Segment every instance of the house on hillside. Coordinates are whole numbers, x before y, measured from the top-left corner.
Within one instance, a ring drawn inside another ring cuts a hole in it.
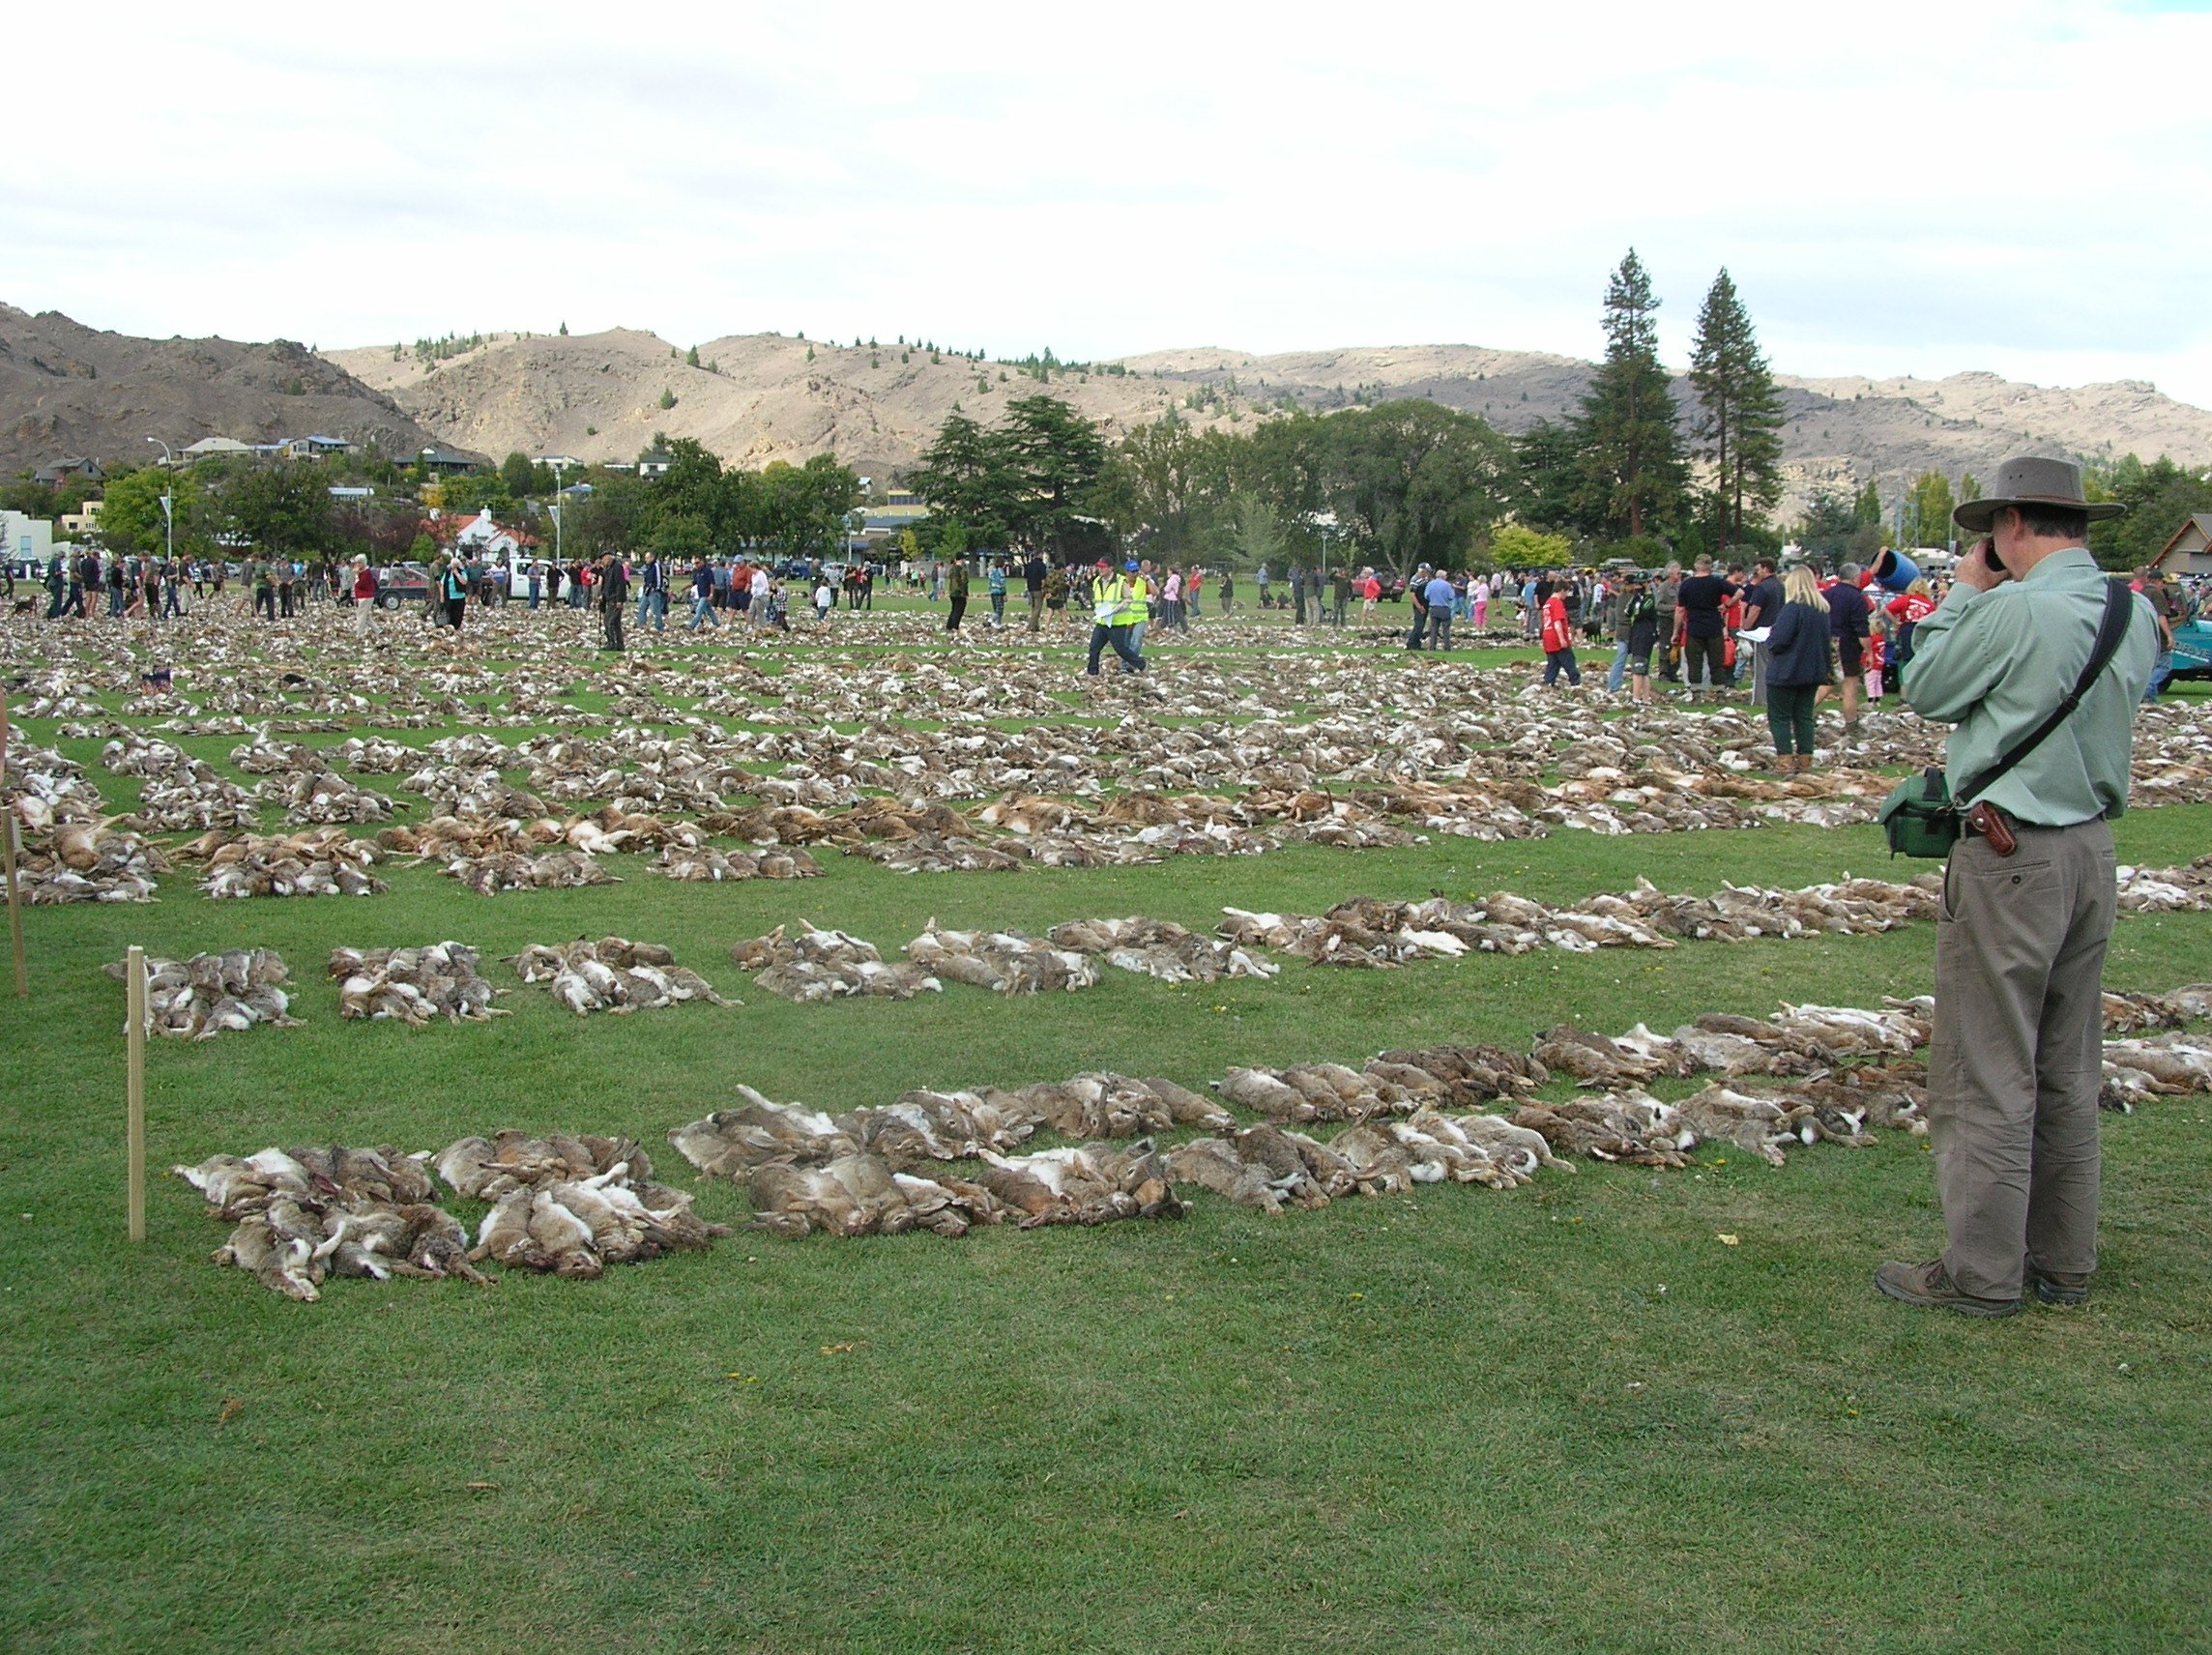
[[[280,450],[287,457],[299,459],[318,459],[354,452],[358,446],[348,440],[319,435],[311,435],[285,440]]]
[[[104,502],[100,500],[86,500],[78,512],[62,514],[57,520],[59,533],[72,538],[93,536],[99,534],[101,517]]]
[[[536,455],[532,463],[548,467],[558,473],[569,469],[585,470],[586,462],[580,458],[572,455],[557,453]]]
[[[104,470],[96,458],[81,456],[62,458],[34,472],[33,482],[44,486],[55,486],[73,476],[80,475],[91,482],[104,481]]]
[[[213,458],[250,458],[255,452],[254,446],[226,437],[209,436],[189,445],[177,452],[180,460],[191,463]]]
[[[650,479],[663,475],[669,468],[672,458],[665,450],[652,450],[640,453],[635,466],[639,477]]]
[[[2158,566],[2169,575],[2192,575],[2212,574],[2212,513],[2195,513],[2170,538],[2156,561]]]
[[[423,472],[443,475],[471,473],[480,469],[480,462],[470,455],[439,446],[433,445],[421,450],[416,461]]]

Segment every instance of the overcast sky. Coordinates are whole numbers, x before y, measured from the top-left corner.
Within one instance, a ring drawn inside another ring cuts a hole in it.
[[[98,24],[49,5],[16,18],[0,144],[0,299],[129,333],[287,336],[331,347],[475,330],[646,327],[679,343],[769,329],[1091,358],[1202,343],[1260,350],[1452,341],[1595,356],[1605,277],[1632,243],[1654,273],[1670,360],[1681,361],[1698,303],[1717,267],[1730,267],[1781,372],[1935,375],[1977,367],[2049,384],[2130,377],[2212,406],[2211,13],[2197,5],[1857,0],[1852,6],[492,6],[103,9]]]

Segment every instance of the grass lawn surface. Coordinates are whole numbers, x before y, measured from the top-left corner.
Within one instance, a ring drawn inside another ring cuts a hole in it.
[[[905,877],[834,855],[804,884],[674,885],[614,858],[621,886],[476,898],[427,868],[391,867],[388,897],[207,903],[180,871],[156,905],[31,910],[32,1002],[1,1003],[0,1642],[7,1650],[2176,1650],[2212,1642],[2212,1282],[2211,1099],[2167,1099],[2107,1123],[2103,1267],[2087,1307],[1987,1322],[1906,1310],[1871,1288],[1881,1259],[1932,1257],[1941,1235],[1925,1139],[1797,1150],[1783,1170],[1725,1147],[1679,1174],[1588,1164],[1509,1194],[1453,1185],[1269,1218],[1196,1191],[1181,1222],[792,1243],[753,1234],[584,1284],[508,1271],[497,1284],[334,1281],[303,1307],[206,1260],[225,1234],[181,1179],[154,1179],[145,1246],[125,1242],[123,990],[97,969],[135,941],[159,956],[264,944],[290,963],[306,1026],[152,1048],[149,1164],[313,1141],[430,1148],[496,1126],[636,1134],[708,1217],[742,1223],[742,1193],[698,1179],[661,1136],[750,1087],[827,1109],[887,1103],[908,1088],[1015,1084],[1107,1067],[1204,1087],[1234,1063],[1282,1064],[1449,1040],[1525,1045],[1562,1018],[1609,1031],[1801,1001],[1864,1004],[1932,987],[1934,932],[1465,960],[1177,989],[1118,972],[1083,994],[1013,1002],[949,983],[942,996],[797,1006],[752,989],[727,945],[801,915],[896,949],[928,920],[1023,928],[1138,912],[1209,929],[1223,904],[1313,912],[1350,894],[1578,896],[1648,877],[1674,890],[1921,871],[1885,858],[1876,828],[1776,828],[1347,853],[1316,846],[1121,870]],[[745,1004],[575,1019],[495,961],[528,944],[607,932],[660,942]],[[479,945],[512,1015],[487,1027],[339,1023],[327,950],[448,939]],[[2212,978],[2212,915],[2123,918],[2107,981],[2148,990]],[[2212,847],[2212,807],[2169,807],[2120,823],[2122,859],[2167,864]]]

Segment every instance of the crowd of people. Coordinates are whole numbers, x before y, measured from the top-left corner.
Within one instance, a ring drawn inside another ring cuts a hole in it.
[[[1581,647],[1612,644],[1604,689],[1644,703],[1660,693],[1654,681],[1692,702],[1748,691],[1753,705],[1768,711],[1780,767],[1790,772],[1810,764],[1813,707],[1835,697],[1849,727],[1865,703],[1896,695],[1912,654],[1916,627],[1941,603],[1949,583],[1884,550],[1872,568],[1846,562],[1830,572],[1810,558],[1782,568],[1771,556],[1722,564],[1706,557],[1651,570],[1623,567],[1499,573],[1420,566],[1403,582],[1373,567],[1292,568],[1278,581],[1263,562],[1253,575],[1261,609],[1288,609],[1294,625],[1347,625],[1354,603],[1364,623],[1387,597],[1410,603],[1409,651],[1450,651],[1456,624],[1485,635],[1495,613],[1543,650],[1543,684],[1582,685]],[[531,561],[514,566],[459,549],[433,564],[425,606],[430,618],[458,633],[471,607],[511,600],[599,611],[606,648],[622,648],[623,617],[605,620],[618,588],[639,629],[666,630],[674,592],[687,604],[686,632],[737,624],[789,631],[793,592],[819,624],[836,609],[872,610],[878,582],[946,602],[946,632],[959,640],[978,582],[995,630],[1004,628],[1015,591],[1024,597],[1030,633],[1092,617],[1091,673],[1110,647],[1127,671],[1140,671],[1147,629],[1187,634],[1212,592],[1219,615],[1237,608],[1234,572],[1144,559],[1066,565],[1029,549],[967,559],[904,559],[883,567],[858,560],[836,570],[716,553],[673,566],[655,554]],[[255,554],[241,561],[89,551],[52,558],[43,575],[47,619],[172,619],[235,588],[255,616],[275,621],[326,601],[358,606],[357,630],[369,629],[369,608],[390,592],[363,556],[348,567]],[[2174,629],[2198,615],[2204,596],[2154,568],[2136,570],[2132,584],[2159,618],[2162,650],[2148,694],[2157,696],[2169,675]]]
[[[46,594],[44,619],[88,621],[102,617],[160,621],[185,616],[196,602],[224,597],[233,581],[232,566],[219,559],[114,552],[87,548],[69,554],[54,554],[38,574],[38,585]],[[309,600],[326,601],[339,594],[340,579],[327,563],[254,555],[238,566],[236,578],[258,615],[289,617],[304,609]],[[0,588],[0,600],[32,605],[36,598],[17,598],[17,576],[11,561]]]

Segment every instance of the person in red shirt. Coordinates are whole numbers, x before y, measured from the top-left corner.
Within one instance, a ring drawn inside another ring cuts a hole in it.
[[[1892,676],[1901,686],[1904,673],[1911,657],[1914,629],[1919,622],[1934,612],[1937,605],[1929,582],[1923,578],[1912,582],[1905,593],[1890,600],[1883,608],[1891,618],[1895,631]]]
[[[1739,643],[1736,633],[1744,626],[1746,608],[1743,595],[1741,570],[1731,569],[1729,579],[1735,588],[1722,603],[1725,644],[1724,664],[1727,687],[1734,688]]]
[[[376,576],[365,556],[357,555],[354,560],[353,602],[355,609],[354,630],[358,635],[366,633],[370,627],[378,595]]]
[[[1542,682],[1550,687],[1563,670],[1571,686],[1580,687],[1581,678],[1573,648],[1573,631],[1567,617],[1562,586],[1556,586],[1542,606],[1541,645],[1547,658]]]

